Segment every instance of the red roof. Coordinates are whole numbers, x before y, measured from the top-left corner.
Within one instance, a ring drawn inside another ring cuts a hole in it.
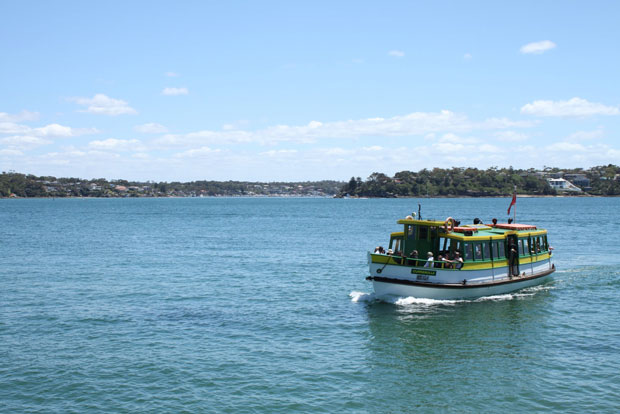
[[[490,226],[502,229],[512,230],[516,231],[523,230],[535,230],[537,226],[524,224],[520,224],[512,223],[514,224],[502,223],[498,223]]]
[[[467,232],[476,232],[479,230],[475,227],[455,227],[454,230],[454,232],[464,233]]]

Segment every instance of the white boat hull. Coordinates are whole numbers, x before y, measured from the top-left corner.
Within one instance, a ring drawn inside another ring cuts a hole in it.
[[[391,281],[375,280],[378,278],[372,278],[375,293],[380,296],[385,295],[392,295],[396,296],[424,298],[440,300],[467,299],[504,294],[544,283],[551,278],[551,272],[538,277],[516,278],[509,281],[477,285],[454,285],[426,284],[411,282],[413,284],[406,284],[400,280],[395,282]]]
[[[435,299],[466,299],[507,293],[544,283],[550,278],[555,269],[550,257],[544,259],[537,262],[522,265],[519,276],[510,277],[508,266],[501,266],[484,269],[463,270],[417,267],[385,263],[374,263],[369,253],[368,258],[370,275],[366,280],[371,280],[376,294]]]

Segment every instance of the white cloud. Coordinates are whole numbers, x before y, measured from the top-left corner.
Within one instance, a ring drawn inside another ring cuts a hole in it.
[[[167,87],[163,89],[161,93],[164,95],[170,96],[187,95],[189,92],[187,88],[183,87],[179,88],[173,87]]]
[[[521,109],[521,113],[530,115],[550,117],[583,117],[597,115],[620,115],[620,110],[618,107],[608,106],[598,103],[593,103],[581,98],[575,97],[566,101],[538,100],[524,105]]]
[[[556,47],[556,45],[553,41],[545,40],[543,41],[533,42],[525,45],[520,48],[520,52],[523,54],[541,54]]]
[[[17,148],[21,150],[31,149],[54,143],[54,142],[45,138],[74,137],[82,135],[98,133],[99,131],[94,128],[74,128],[57,124],[51,124],[37,128],[32,128],[26,125],[22,125],[9,122],[0,123],[0,135],[12,135],[0,139],[0,143],[11,148]]]
[[[603,137],[604,133],[603,129],[599,127],[599,129],[591,131],[577,131],[571,134],[567,137],[567,141],[571,142],[575,142],[592,140],[597,139]]]
[[[170,77],[178,77],[179,75],[178,73],[172,72],[167,72],[166,71],[165,76]]]
[[[2,149],[4,150],[0,150],[0,156],[7,156],[11,157],[23,155],[23,154],[21,151],[13,149]]]
[[[168,129],[164,126],[160,124],[156,123],[145,123],[147,124],[138,125],[134,126],[134,130],[141,133],[150,133],[155,134],[160,133],[164,133],[168,132]]]
[[[298,151],[297,150],[289,149],[284,149],[280,150],[272,150],[264,152],[259,153],[259,155],[263,155],[272,157],[276,156],[289,155],[294,155],[298,153]]]
[[[241,131],[213,131],[206,130],[180,135],[168,134],[154,141],[156,145],[167,148],[170,147],[190,147],[207,143],[248,143],[253,141],[253,135],[251,132]]]
[[[44,127],[33,129],[39,133],[37,134],[44,136],[62,136],[66,137],[68,136],[72,136],[72,131],[71,127],[64,126],[57,124],[51,124]]]
[[[57,124],[50,124],[43,127],[31,129],[33,133],[39,136],[60,137],[73,137],[82,135],[95,134],[101,132],[95,128],[74,128]]]
[[[136,139],[126,140],[111,138],[104,140],[97,140],[89,142],[89,147],[95,150],[112,151],[129,151],[142,149],[140,141]]]
[[[569,142],[557,142],[546,146],[540,151],[545,157],[546,165],[575,165],[580,166],[610,164],[608,163],[618,164],[620,161],[620,150],[608,146],[603,144],[585,145],[579,143]]]
[[[18,135],[14,136],[7,137],[0,139],[0,143],[12,149],[26,150],[50,144],[53,142],[39,137],[27,135]]]
[[[532,122],[514,121],[504,118],[492,118],[479,122],[472,121],[464,115],[445,110],[434,113],[417,112],[402,116],[397,116],[390,118],[371,118],[355,120],[328,122],[311,121],[306,125],[298,126],[278,125],[255,131],[239,130],[226,130],[220,131],[204,130],[182,135],[176,135],[170,134],[156,140],[156,144],[163,147],[192,146],[214,143],[222,144],[255,142],[264,145],[272,145],[279,142],[289,142],[312,143],[322,139],[354,139],[371,136],[382,137],[414,136],[437,132],[465,132],[473,130],[487,130],[530,127],[536,124]]]
[[[474,57],[469,53],[465,53],[467,54],[464,54],[463,58],[466,60],[470,60]]]
[[[37,120],[39,116],[39,113],[24,110],[18,114],[9,114],[4,112],[0,112],[0,122],[11,122],[32,121]]]
[[[334,148],[330,148],[322,150],[322,151],[325,155],[332,156],[330,155],[340,156],[352,154],[354,151],[351,149],[345,149],[336,147]]]
[[[499,141],[504,142],[516,142],[525,141],[529,139],[529,135],[523,133],[519,133],[511,130],[504,131],[497,131],[494,135]]]
[[[113,116],[124,114],[135,114],[138,112],[129,106],[128,103],[122,100],[111,98],[103,94],[97,94],[90,98],[86,98],[78,97],[69,99],[88,108],[84,110],[80,110],[80,112],[86,112],[96,114],[112,115]]]
[[[480,140],[476,138],[459,136],[452,133],[448,133],[443,135],[439,138],[438,142],[444,144],[476,144],[480,142]]]
[[[503,152],[507,151],[506,150],[497,146],[489,144],[484,144],[476,146],[475,150],[479,151],[480,152],[490,154],[495,154]]]
[[[401,58],[405,56],[405,54],[403,51],[397,50],[392,50],[388,52],[388,55],[391,56],[399,58]]]
[[[217,149],[213,149],[204,145],[203,147],[192,149],[179,153],[175,154],[175,158],[203,158],[215,154],[213,153],[218,153],[222,150]]]
[[[287,181],[323,179],[338,179],[347,180],[352,176],[367,177],[373,170],[392,175],[398,171],[437,167],[437,160],[441,158],[442,168],[474,166],[483,169],[493,166],[522,168],[539,167],[546,165],[581,166],[620,164],[620,150],[606,145],[586,145],[578,143],[558,142],[547,145],[513,145],[509,151],[496,145],[475,143],[458,143],[442,142],[439,138],[419,146],[412,141],[406,146],[390,143],[353,145],[350,141],[341,147],[304,147],[300,149],[275,149],[259,153],[246,146],[235,150],[215,149],[211,146],[201,145],[170,156],[158,156],[150,152],[117,152],[91,147],[82,148],[66,147],[61,150],[41,155],[22,154],[17,148],[0,149],[0,154],[6,169],[27,170],[40,175],[103,177],[148,180],[186,181],[203,179],[232,180]],[[455,135],[448,138],[456,140]]]
[[[12,122],[0,122],[0,134],[23,134],[27,133],[32,130],[30,127]]]

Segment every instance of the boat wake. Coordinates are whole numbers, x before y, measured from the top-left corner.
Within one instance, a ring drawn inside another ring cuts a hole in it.
[[[373,293],[368,293],[356,291],[352,291],[349,295],[349,298],[350,296],[352,302],[371,302],[377,300],[377,296]]]
[[[425,306],[452,305],[462,303],[473,303],[489,301],[500,301],[520,299],[531,297],[540,292],[545,292],[554,289],[554,285],[541,285],[523,289],[515,292],[498,295],[485,296],[474,299],[461,299],[445,300],[424,298],[391,296],[387,295],[381,296],[374,293],[368,293],[356,291],[352,291],[349,295],[352,302],[364,302],[368,303],[375,302],[382,302],[404,307],[417,306]]]

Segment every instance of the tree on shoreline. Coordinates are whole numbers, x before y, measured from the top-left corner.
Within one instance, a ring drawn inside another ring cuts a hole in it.
[[[620,196],[620,167],[611,164],[587,169],[564,169],[545,167],[543,171],[491,167],[485,170],[475,168],[423,169],[417,172],[401,171],[390,177],[383,173],[374,172],[364,181],[359,177],[353,177],[347,182],[326,180],[315,182],[271,182],[267,183],[232,181],[155,182],[135,182],[121,179],[109,181],[102,178],[88,180],[77,178],[58,178],[51,176],[40,177],[13,172],[1,172],[0,177],[0,197],[8,197],[13,194],[19,197],[143,197],[190,196],[267,196],[306,195],[380,197],[457,197],[506,196],[511,195],[516,185],[518,193],[530,195],[556,195],[545,178],[565,174],[586,176],[591,185],[583,190],[589,195]]]
[[[448,197],[469,196],[475,197],[494,196],[507,196],[512,194],[516,185],[518,193],[530,195],[557,195],[556,190],[552,188],[546,178],[552,174],[582,174],[590,180],[592,186],[587,188],[587,194],[615,196],[620,194],[620,167],[611,164],[607,166],[594,167],[586,171],[580,168],[563,170],[547,168],[543,172],[532,169],[525,170],[517,169],[492,167],[486,170],[480,170],[476,168],[454,168],[448,169],[434,168],[433,170],[423,169],[417,172],[407,171],[397,172],[392,178],[382,173],[374,172],[363,182],[352,179],[341,188],[340,195],[368,197],[397,197],[444,196]]]

